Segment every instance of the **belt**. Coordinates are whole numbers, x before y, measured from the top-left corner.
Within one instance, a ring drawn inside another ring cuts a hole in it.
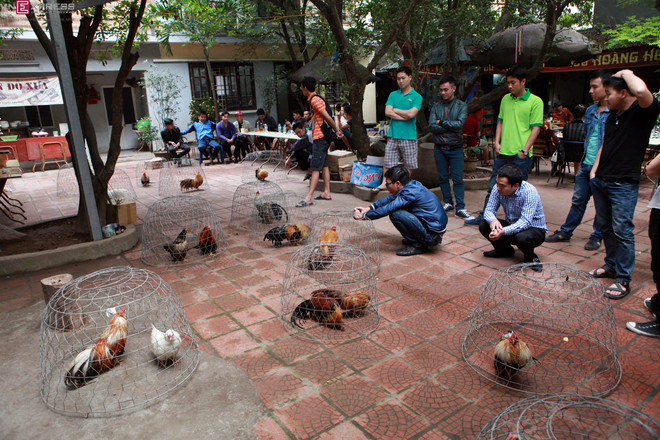
[[[452,147],[442,146],[442,145],[435,143],[434,146],[440,149],[447,150],[455,150],[464,148],[462,146]]]

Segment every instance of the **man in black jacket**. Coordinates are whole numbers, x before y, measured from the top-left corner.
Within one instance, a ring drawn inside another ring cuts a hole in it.
[[[174,162],[181,164],[180,158],[186,155],[190,152],[190,148],[183,140],[181,132],[179,128],[175,126],[173,120],[169,118],[165,118],[164,121],[165,127],[161,132],[161,137],[165,146],[168,150],[170,158],[174,158]]]
[[[446,76],[440,79],[440,92],[442,99],[433,106],[429,119],[429,129],[434,135],[434,156],[439,177],[439,182],[443,195],[444,208],[446,212],[454,209],[449,178],[450,170],[453,183],[454,195],[456,199],[456,216],[464,220],[474,218],[465,210],[464,195],[463,170],[463,126],[467,117],[467,104],[455,98],[456,82],[454,76]]]

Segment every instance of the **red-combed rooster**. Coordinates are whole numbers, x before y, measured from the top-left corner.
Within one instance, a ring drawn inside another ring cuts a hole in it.
[[[494,349],[494,367],[498,376],[508,381],[512,379],[520,370],[533,361],[536,360],[533,356],[531,351],[525,342],[519,340],[513,331],[510,331],[501,336],[501,340],[497,344]]]
[[[92,347],[88,348],[77,355],[69,366],[64,379],[65,385],[70,389],[76,389],[84,385],[91,379],[97,376],[101,373],[109,370],[120,362],[119,358],[124,352],[128,330],[128,323],[125,317],[125,308],[118,311],[109,308],[107,315],[114,314],[108,325],[101,336]]]
[[[199,240],[199,244],[194,247],[200,249],[201,253],[205,255],[214,255],[217,250],[217,244],[211,228],[207,226],[203,228],[200,234]]]
[[[303,323],[308,319],[312,319],[329,327],[344,330],[342,321],[343,313],[340,306],[342,298],[341,292],[330,289],[317,289],[311,293],[310,299],[304,301],[296,307],[290,318],[291,324],[299,328],[304,328],[296,321],[299,320]]]
[[[308,265],[309,270],[319,270],[326,269],[332,262],[334,257],[335,247],[334,245],[338,240],[337,226],[333,226],[320,237],[320,246],[313,249],[309,258]]]
[[[356,316],[360,315],[363,310],[367,307],[371,299],[369,295],[365,293],[361,290],[352,292],[345,295],[341,300],[340,307],[344,313],[344,317],[352,316]]]

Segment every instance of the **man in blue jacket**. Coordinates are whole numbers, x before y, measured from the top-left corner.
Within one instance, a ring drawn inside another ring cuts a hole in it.
[[[207,119],[207,113],[204,111],[200,111],[198,115],[198,121],[190,125],[182,134],[184,135],[194,130],[197,138],[199,154],[199,163],[201,166],[203,157],[210,158],[210,162],[205,165],[212,165],[214,159],[219,160],[218,155],[222,148],[214,138],[215,123]]]
[[[409,256],[421,254],[427,251],[429,247],[440,244],[447,225],[447,216],[439,199],[418,181],[411,180],[409,172],[404,165],[397,165],[387,170],[384,175],[386,188],[390,192],[390,196],[377,201],[368,207],[355,207],[354,212],[355,220],[364,219],[374,220],[389,215],[391,221],[403,237],[403,244],[407,246],[395,253],[400,256]]]
[[[446,76],[440,79],[440,92],[442,99],[433,106],[429,119],[429,129],[434,135],[434,156],[439,177],[439,182],[443,195],[444,208],[447,212],[454,209],[454,205],[449,182],[450,169],[456,203],[456,216],[464,220],[473,219],[465,208],[464,197],[463,168],[464,163],[463,150],[463,128],[467,115],[467,107],[466,103],[455,98],[456,82],[454,76]]]

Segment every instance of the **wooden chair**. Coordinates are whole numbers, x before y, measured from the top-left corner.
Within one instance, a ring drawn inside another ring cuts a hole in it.
[[[546,145],[546,141],[542,139],[537,139],[534,143],[532,147],[532,169],[536,168],[536,175],[539,175],[540,169],[540,161],[543,160],[544,164],[547,157],[545,154]]]

